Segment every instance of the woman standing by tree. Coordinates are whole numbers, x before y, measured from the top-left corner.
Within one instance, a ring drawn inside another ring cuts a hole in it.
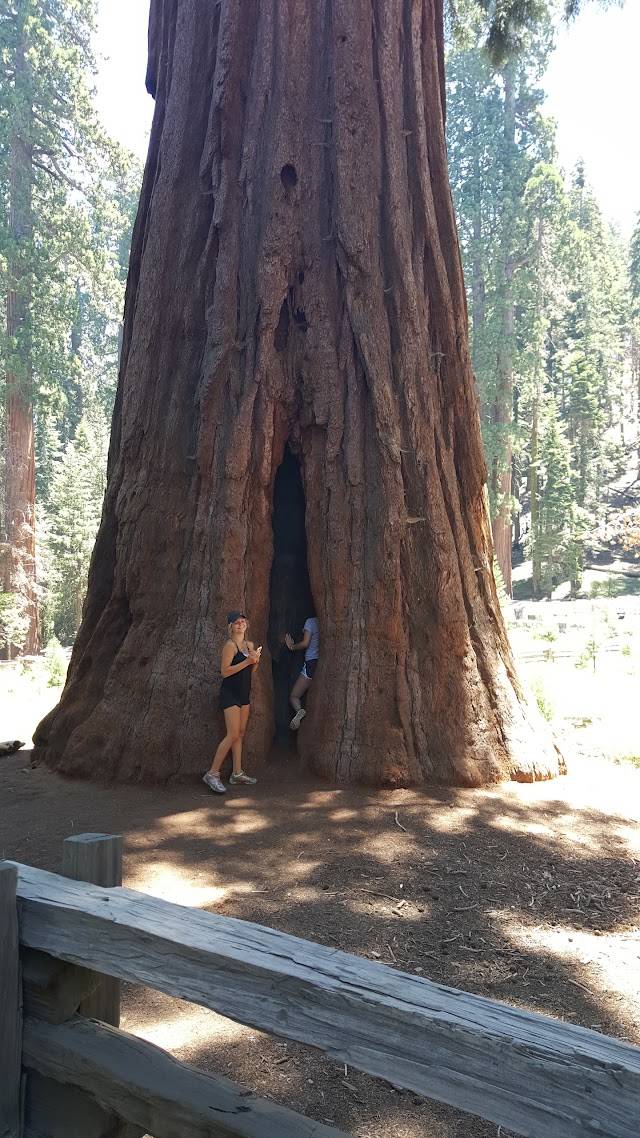
[[[222,649],[221,664],[222,682],[220,688],[219,705],[224,711],[226,734],[218,747],[210,770],[203,777],[203,782],[216,793],[225,793],[226,789],[220,777],[221,766],[229,751],[232,751],[233,771],[229,780],[230,785],[254,785],[257,779],[242,772],[242,744],[250,709],[250,695],[252,675],[260,660],[261,647],[255,649],[253,643],[245,639],[249,626],[245,614],[238,610],[227,614],[228,638]]]

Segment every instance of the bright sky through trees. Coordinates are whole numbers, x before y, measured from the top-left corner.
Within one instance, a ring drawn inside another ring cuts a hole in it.
[[[625,7],[605,10],[587,4],[575,24],[560,29],[545,81],[548,94],[546,109],[557,121],[560,163],[569,171],[580,156],[585,160],[587,174],[605,216],[619,225],[624,236],[629,238],[640,203],[640,152],[637,141],[640,118],[640,85],[637,79],[637,47],[640,42],[640,0],[627,0]],[[108,132],[144,159],[153,105],[144,88],[149,0],[100,0],[95,50],[101,57],[98,79],[98,110]]]
[[[94,38],[94,50],[98,58],[97,95],[96,103],[99,115],[108,134],[133,151],[144,161],[146,157],[148,138],[153,112],[153,101],[146,91],[144,82],[146,73],[149,0],[99,0],[97,33]]]
[[[545,111],[555,118],[560,162],[569,172],[579,158],[584,158],[587,174],[605,218],[618,223],[624,238],[630,237],[640,205],[640,150],[638,143],[640,116],[640,83],[638,79],[638,46],[640,42],[640,0],[627,0],[623,8],[611,7],[605,10],[597,5],[586,5],[575,23],[559,30],[544,82],[548,95]]]

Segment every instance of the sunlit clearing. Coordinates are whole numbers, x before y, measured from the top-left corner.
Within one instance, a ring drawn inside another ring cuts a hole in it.
[[[511,832],[519,836],[527,834],[544,839],[570,838],[574,853],[580,853],[591,858],[600,847],[610,854],[612,843],[627,845],[629,854],[637,856],[640,851],[640,832],[636,826],[623,823],[616,825],[613,817],[604,836],[597,821],[593,828],[589,825],[589,818],[581,811],[562,803],[564,809],[561,814],[554,814],[548,825],[538,821],[529,821],[523,818],[520,813],[512,815],[506,813],[492,822],[494,829]],[[544,818],[544,805],[540,803],[539,810]],[[616,849],[616,853],[626,854],[627,850]]]
[[[131,887],[155,897],[181,905],[197,908],[219,903],[226,894],[227,889],[206,881],[208,874],[202,873],[193,874],[191,870],[182,871],[167,862],[156,862],[145,865],[129,882]],[[203,881],[193,880],[194,876]]]
[[[292,871],[306,876],[324,867],[325,863],[317,859],[312,860],[303,856],[299,856],[294,858],[291,865]]]
[[[439,814],[432,814],[429,818],[429,827],[432,831],[444,833],[463,833],[469,830],[469,823],[476,817],[477,811],[475,803],[472,807],[453,806],[445,812],[441,810]]]
[[[520,814],[516,815],[505,814],[495,819],[492,824],[494,828],[513,832],[519,835],[528,834],[535,836],[556,837],[560,825],[564,833],[570,835],[573,841],[586,844],[592,847],[592,840],[587,833],[580,833],[579,826],[584,826],[584,822],[569,810],[562,819],[554,818],[552,826],[523,819]]]
[[[423,1138],[426,1132],[424,1118],[419,1118],[411,1122],[406,1111],[389,1111],[384,1114],[385,1131],[400,1138]],[[373,1124],[369,1121],[365,1121],[349,1129],[355,1138],[376,1138],[379,1132],[378,1124]],[[435,1129],[429,1133],[436,1134]],[[437,1133],[442,1133],[439,1127]],[[505,1131],[501,1132],[506,1135]]]
[[[254,833],[268,828],[270,822],[253,807],[245,803],[229,802],[225,804],[227,809],[233,811],[232,823],[233,827],[233,835]]]
[[[606,937],[598,936],[591,932],[575,929],[570,926],[552,927],[533,925],[524,927],[509,914],[494,911],[491,918],[501,922],[501,934],[517,948],[531,954],[553,956],[567,964],[568,981],[592,996],[612,997],[620,1002],[618,1016],[626,1012],[634,1019],[634,1008],[640,1007],[640,942],[637,929],[618,933],[607,933]]]
[[[182,837],[207,837],[214,843],[216,830],[225,822],[232,827],[234,833],[246,833],[255,832],[266,828],[268,822],[251,804],[231,801],[221,805],[216,799],[216,809],[215,826],[210,811],[201,809],[168,815],[158,820],[158,825],[168,834]]]
[[[209,1044],[214,1047],[247,1033],[247,1028],[208,1010],[190,1009],[174,1017],[136,1029],[135,1017],[122,1023],[124,1027],[141,1038],[172,1052],[178,1052],[181,1048],[202,1049]]]
[[[615,813],[607,821],[606,832],[602,831],[601,819],[594,817],[591,826],[589,815],[585,817],[584,808],[575,806],[575,795],[572,795],[571,807],[562,801],[552,801],[548,804],[553,811],[551,816],[545,815],[544,802],[538,802],[538,820],[531,822],[521,814],[504,814],[500,817],[495,817],[492,824],[495,830],[507,831],[518,835],[527,834],[543,840],[571,839],[575,854],[592,857],[599,848],[610,852],[616,847],[616,853],[636,857],[640,854],[640,831],[633,823],[628,825],[622,819],[616,824]],[[593,810],[593,788],[591,800],[585,799],[586,804]],[[634,772],[636,793],[638,794],[638,774]],[[603,807],[599,794],[598,808]],[[548,822],[541,820],[547,816]],[[628,847],[624,851],[619,847]]]
[[[190,811],[180,812],[159,818],[157,822],[158,828],[170,834],[177,834],[181,836],[187,834],[192,835],[210,835],[212,831],[210,815],[201,809]]]
[[[623,801],[625,819],[640,821],[640,794],[638,790],[638,770],[631,765],[627,766],[581,757],[572,761],[569,755],[569,772],[560,783],[555,779],[542,783],[529,784],[523,783],[510,785],[509,791],[512,796],[527,802],[534,798],[538,809],[544,809],[545,799],[553,807],[571,802],[571,810],[594,809],[613,815],[620,814]]]

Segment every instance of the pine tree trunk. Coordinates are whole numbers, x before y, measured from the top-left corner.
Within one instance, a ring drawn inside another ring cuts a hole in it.
[[[538,469],[539,445],[539,408],[540,400],[538,390],[536,390],[533,398],[530,449],[530,461],[528,485],[530,498],[531,522],[532,580],[532,591],[534,599],[539,599],[541,595],[542,567],[541,546],[542,536],[540,532],[539,476]]]
[[[540,415],[542,396],[543,344],[538,330],[534,368],[534,385],[531,416],[530,459],[528,475],[528,486],[530,498],[531,528],[532,580],[532,592],[535,599],[541,598],[542,576],[542,535],[540,531],[539,456]],[[542,264],[544,229],[542,216],[538,218],[536,241],[536,329],[541,329],[543,317]]]
[[[22,602],[28,625],[23,645],[8,646],[9,659],[21,649],[29,655],[39,651],[39,633],[36,588],[35,533],[35,450],[29,322],[28,246],[32,229],[31,209],[32,155],[29,124],[28,73],[25,50],[24,14],[20,8],[16,19],[22,22],[15,62],[16,106],[10,156],[9,228],[12,247],[9,259],[9,286],[6,298],[7,355],[5,387],[5,411],[6,421],[4,511],[6,536],[0,548],[3,591],[14,595]]]
[[[632,361],[632,375],[634,376],[636,385],[636,417],[637,431],[636,435],[637,441],[637,476],[640,480],[640,338],[636,333],[632,333],[631,355]]]
[[[263,760],[275,732],[270,654],[285,633],[271,580],[273,490],[286,446],[299,463],[306,504],[304,523],[310,584],[321,625],[321,657],[298,739],[299,753],[315,772],[337,781],[400,786],[434,781],[478,786],[509,775],[528,780],[558,773],[559,757],[521,693],[497,602],[479,423],[468,349],[465,295],[446,169],[442,13],[437,0],[359,0],[344,5],[325,0],[295,7],[236,0],[213,6],[194,0],[157,0],[152,6],[148,81],[157,103],[129,275],[120,384],[115,411],[105,509],[90,572],[88,596],[62,703],[37,729],[37,755],[65,773],[163,780],[204,770],[218,738],[214,702],[227,609],[243,606],[251,618],[253,640],[265,646],[254,688],[245,752],[249,768]]]
[[[512,445],[511,438],[513,414],[513,342],[515,330],[515,316],[512,286],[513,266],[509,263],[505,268],[505,277],[502,289],[502,337],[497,362],[497,385],[494,409],[494,424],[503,432],[503,443],[500,457],[496,461],[493,473],[493,497],[498,504],[498,511],[492,523],[494,552],[501,571],[507,596],[512,597],[512,504]]]
[[[505,253],[500,289],[501,307],[501,329],[500,346],[496,363],[496,395],[493,421],[500,431],[501,448],[492,473],[492,488],[497,509],[492,525],[494,552],[501,571],[507,596],[512,597],[512,568],[511,564],[512,546],[512,430],[513,408],[513,360],[515,325],[513,286],[514,265],[512,248],[508,248]],[[516,78],[515,63],[511,62],[504,68],[504,137],[506,149],[504,184],[509,185],[511,180],[510,172],[516,144]],[[512,204],[507,195],[508,207],[503,222],[509,244],[513,241],[513,221],[510,215]]]

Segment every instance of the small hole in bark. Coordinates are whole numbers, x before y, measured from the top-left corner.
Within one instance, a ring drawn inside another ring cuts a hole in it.
[[[288,342],[289,328],[289,304],[286,297],[281,307],[278,324],[274,334],[274,344],[276,351],[281,352],[285,351]]]
[[[296,169],[292,164],[286,164],[282,167],[280,175],[283,186],[287,193],[294,188],[298,180]]]
[[[298,282],[300,285],[304,283],[305,276],[304,271],[300,270],[297,275]]]
[[[289,694],[304,663],[304,652],[291,653],[284,644],[284,635],[288,631],[298,643],[301,638],[305,621],[314,611],[308,570],[305,522],[306,505],[300,463],[286,444],[282,462],[277,470],[274,484],[272,521],[273,533],[273,556],[270,585],[270,610],[268,640],[272,661],[273,674],[275,737],[282,742],[294,742],[289,726],[293,711],[289,702]]]
[[[299,308],[296,308],[293,315],[294,320],[297,326],[302,332],[306,332],[308,328],[308,324],[304,310]]]
[[[341,35],[339,38],[341,43],[345,43],[347,40],[347,36],[345,35]]]

